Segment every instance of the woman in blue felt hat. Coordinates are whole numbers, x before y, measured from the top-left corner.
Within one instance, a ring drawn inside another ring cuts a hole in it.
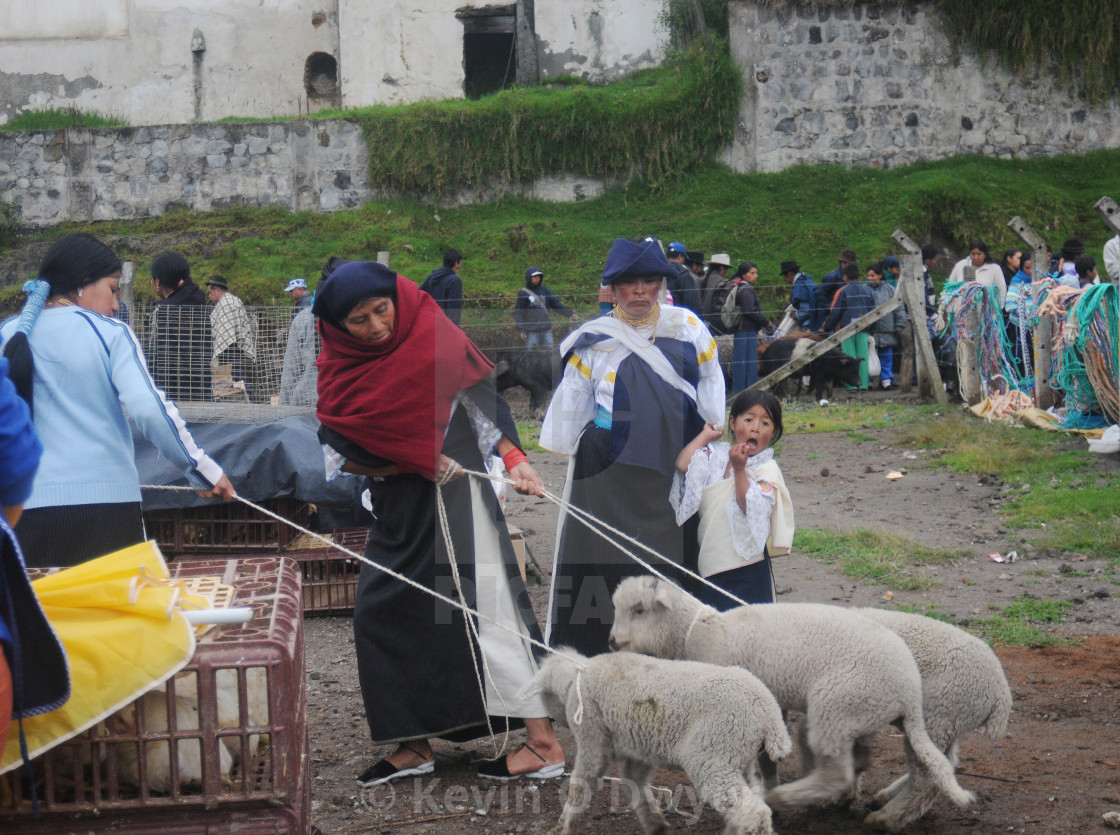
[[[567,501],[644,543],[677,564],[694,569],[698,550],[694,519],[678,528],[669,501],[676,456],[707,422],[724,423],[725,384],[713,338],[697,315],[684,307],[662,307],[657,301],[663,280],[674,272],[656,240],[619,239],[612,245],[602,277],[611,290],[614,306],[611,314],[589,321],[560,343],[566,369],[545,417],[540,442],[545,448],[571,456],[565,490]],[[563,510],[559,519],[546,639],[554,646],[570,645],[589,655],[606,651],[613,615],[610,596],[622,578],[645,572],[640,565]],[[632,544],[628,548],[661,570],[673,569]]]

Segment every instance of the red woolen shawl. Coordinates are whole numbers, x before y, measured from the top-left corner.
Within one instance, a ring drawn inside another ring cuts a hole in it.
[[[383,343],[367,343],[320,319],[318,325],[323,344],[319,359],[317,416],[320,422],[374,455],[395,462],[400,470],[433,477],[456,394],[486,378],[493,366],[463,332],[449,320],[433,299],[408,279],[397,274],[395,308],[396,320],[392,336]]]

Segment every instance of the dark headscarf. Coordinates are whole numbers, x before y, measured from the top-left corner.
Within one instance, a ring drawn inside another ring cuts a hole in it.
[[[343,321],[352,309],[367,299],[381,297],[396,298],[397,274],[387,267],[379,263],[366,261],[351,261],[338,266],[317,288],[312,312],[315,316],[341,330],[345,331]]]
[[[29,293],[17,331],[5,346],[4,355],[10,360],[9,375],[18,393],[33,411],[33,384],[34,362],[29,343],[29,335],[48,295],[64,295],[120,271],[122,267],[121,262],[109,247],[89,234],[75,233],[63,237],[51,246],[40,265],[38,280],[25,286]]]
[[[664,255],[658,242],[650,237],[638,242],[623,238],[616,238],[611,248],[602,277],[604,283],[609,284],[620,279],[653,276],[671,278],[675,276],[677,271]]]

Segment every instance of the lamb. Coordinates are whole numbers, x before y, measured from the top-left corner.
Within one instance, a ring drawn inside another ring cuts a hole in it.
[[[769,790],[765,801],[773,808],[842,802],[857,791],[853,747],[866,747],[875,732],[886,723],[900,724],[918,760],[929,772],[933,781],[955,804],[963,807],[974,801],[974,795],[958,786],[951,763],[929,738],[923,722],[921,683],[918,667],[904,641],[891,630],[848,609],[808,603],[781,603],[743,606],[725,613],[706,606],[673,585],[653,577],[626,578],[614,592],[615,621],[610,634],[610,647],[675,659],[686,659],[746,667],[768,687],[783,709],[806,713],[807,741],[815,757],[812,769],[798,780]]]
[[[958,740],[971,730],[980,729],[991,740],[1002,738],[1006,731],[1012,702],[1012,696],[1000,662],[987,644],[955,626],[920,615],[877,609],[858,609],[859,614],[880,623],[900,636],[910,649],[920,671],[922,682],[922,699],[926,728],[933,743],[946,754],[951,764],[956,767]],[[875,795],[874,805],[881,808],[864,819],[866,824],[893,832],[924,815],[937,795],[937,788],[907,742],[906,747],[909,773]]]
[[[743,775],[754,773],[760,747],[776,760],[788,755],[792,746],[776,701],[756,677],[744,670],[691,662],[666,661],[625,652],[587,658],[566,647],[547,660],[518,696],[542,694],[551,718],[572,729],[578,750],[557,832],[570,835],[577,822],[577,815],[588,806],[596,782],[614,761],[621,761],[620,776],[636,785],[634,805],[643,832],[663,835],[671,831],[664,817],[649,803],[649,777],[654,767],[679,767],[685,771],[703,800],[725,816],[724,834],[771,833],[771,813]]]

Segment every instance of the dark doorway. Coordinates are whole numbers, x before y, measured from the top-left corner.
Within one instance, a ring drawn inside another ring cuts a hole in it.
[[[516,17],[514,5],[479,9],[461,9],[456,13],[464,26],[464,94],[473,99],[508,88],[517,82],[517,64],[515,31]]]
[[[327,53],[317,52],[310,55],[305,62],[304,89],[307,97],[308,113],[328,108],[341,107],[341,97],[338,82],[337,60]]]

